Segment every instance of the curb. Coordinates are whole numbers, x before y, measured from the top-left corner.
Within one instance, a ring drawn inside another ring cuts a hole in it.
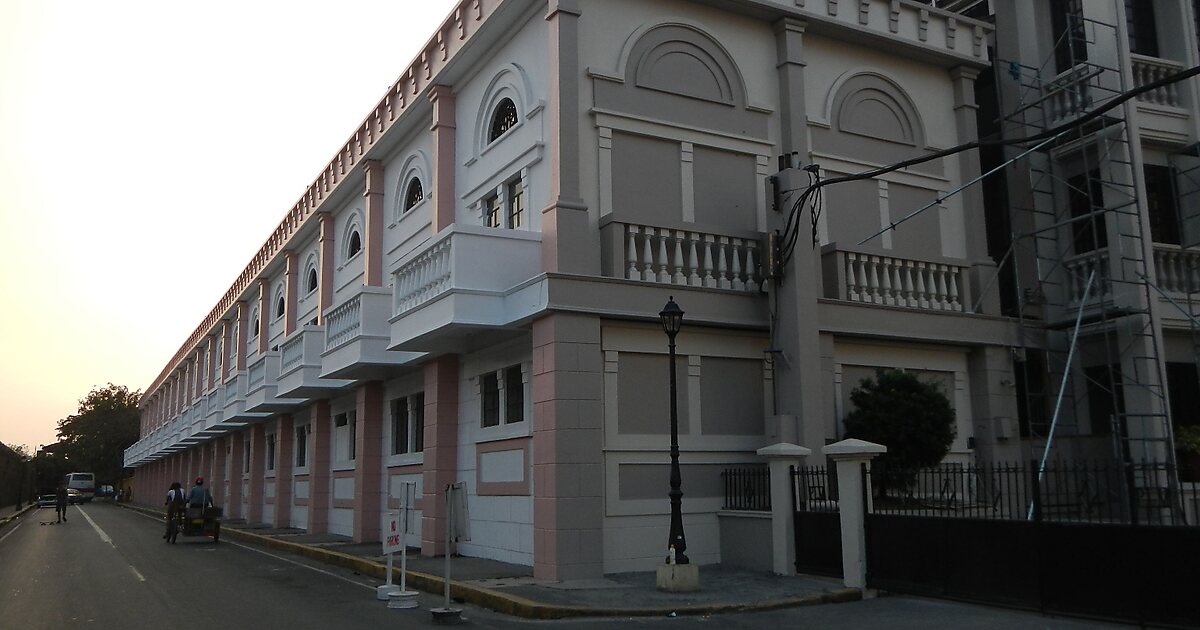
[[[748,603],[727,602],[666,607],[628,608],[600,608],[542,603],[526,598],[451,580],[451,598],[523,618],[545,620],[585,617],[635,617],[677,615],[706,615],[734,612],[768,611],[784,608],[857,601],[864,597],[860,588],[843,588],[816,595],[810,595]],[[386,578],[386,566],[371,560],[345,553],[278,539],[233,528],[222,528],[222,536],[265,547],[287,552],[382,580]],[[439,596],[444,592],[444,577],[408,570],[406,582],[407,586]],[[157,511],[127,505],[122,507],[156,515]],[[400,579],[400,569],[393,566],[393,581]]]
[[[36,501],[7,516],[0,517],[0,528],[2,528],[10,522],[19,518],[31,510],[37,508]]]

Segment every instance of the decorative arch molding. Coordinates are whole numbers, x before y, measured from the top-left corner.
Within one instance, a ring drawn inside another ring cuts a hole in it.
[[[500,69],[493,77],[486,88],[477,113],[472,138],[473,158],[478,158],[489,146],[511,134],[528,120],[536,116],[544,107],[544,102],[536,98],[528,74],[522,66],[510,62]],[[499,104],[506,98],[511,100],[515,106],[518,114],[517,123],[494,141],[488,140],[493,114]]]
[[[355,208],[344,221],[340,241],[340,250],[343,263],[361,253],[362,249],[365,245],[365,232],[363,229],[362,209]],[[351,244],[355,233],[358,237],[359,245],[357,252],[351,253]]]
[[[927,148],[925,130],[919,113],[912,100],[901,86],[881,72],[873,69],[860,69],[846,72],[833,83],[826,100],[825,113],[826,120],[832,129],[894,143],[909,145],[922,149]]]
[[[312,252],[306,257],[306,261],[303,267],[304,273],[301,279],[302,295],[306,296],[312,292],[309,285],[313,273],[316,273],[317,283],[317,288],[319,288],[320,276],[319,256],[316,252]]]
[[[681,19],[672,20],[639,26],[626,40],[619,56],[615,74],[589,69],[593,82],[595,107],[603,111],[672,122],[678,126],[767,140],[770,109],[750,103],[744,78],[730,51],[700,26]]]
[[[286,300],[285,283],[281,281],[276,284],[272,294],[273,298],[270,304],[270,320],[274,321],[286,315]]]
[[[393,223],[402,218],[409,209],[405,207],[409,184],[414,178],[421,184],[424,199],[419,203],[424,203],[433,198],[433,192],[431,175],[432,171],[431,164],[428,156],[424,150],[417,150],[405,158],[399,171],[399,178],[395,181],[393,198],[395,201],[392,216]]]

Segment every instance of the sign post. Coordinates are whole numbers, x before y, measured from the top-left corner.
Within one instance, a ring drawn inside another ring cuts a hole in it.
[[[386,556],[386,584],[377,587],[377,599],[387,601],[395,590],[392,580],[393,564],[393,553],[398,549],[404,554],[404,549],[400,545],[402,538],[399,532],[399,513],[392,511],[384,513],[383,532],[383,552]]]
[[[460,540],[470,540],[469,525],[469,515],[467,509],[466,482],[459,482],[445,486],[446,531],[444,585],[444,607],[431,609],[433,621],[437,625],[461,623],[462,608],[451,608],[451,578],[450,571],[451,543]]]
[[[407,560],[407,534],[411,529],[412,511],[414,507],[416,482],[402,482],[400,488],[401,492],[399,512],[391,512],[392,518],[385,532],[385,552],[390,547],[388,554],[388,584],[391,585],[392,561],[392,553],[398,550],[401,555],[401,573],[399,590],[390,590],[388,608],[403,609],[418,607],[417,592],[408,590],[406,586]]]

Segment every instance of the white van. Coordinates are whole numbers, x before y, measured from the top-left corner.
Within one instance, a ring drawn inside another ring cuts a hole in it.
[[[81,493],[84,502],[91,501],[95,495],[95,481],[94,474],[89,472],[76,472],[67,474],[64,478],[64,485],[69,489],[75,489]]]

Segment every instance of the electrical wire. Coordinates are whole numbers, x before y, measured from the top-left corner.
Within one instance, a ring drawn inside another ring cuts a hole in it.
[[[1092,111],[1074,120],[1028,136],[1006,139],[981,139],[859,173],[821,180],[818,166],[812,163],[804,169],[809,172],[810,184],[792,205],[783,231],[780,236],[780,266],[784,267],[793,255],[799,232],[798,216],[808,204],[812,213],[812,238],[814,247],[819,244],[817,230],[822,189],[826,186],[871,178],[973,149],[1007,146],[1036,142],[1057,136],[1065,132],[1082,126],[1131,99],[1164,86],[1193,77],[1200,73],[1200,66],[1195,66],[1119,94]]]

